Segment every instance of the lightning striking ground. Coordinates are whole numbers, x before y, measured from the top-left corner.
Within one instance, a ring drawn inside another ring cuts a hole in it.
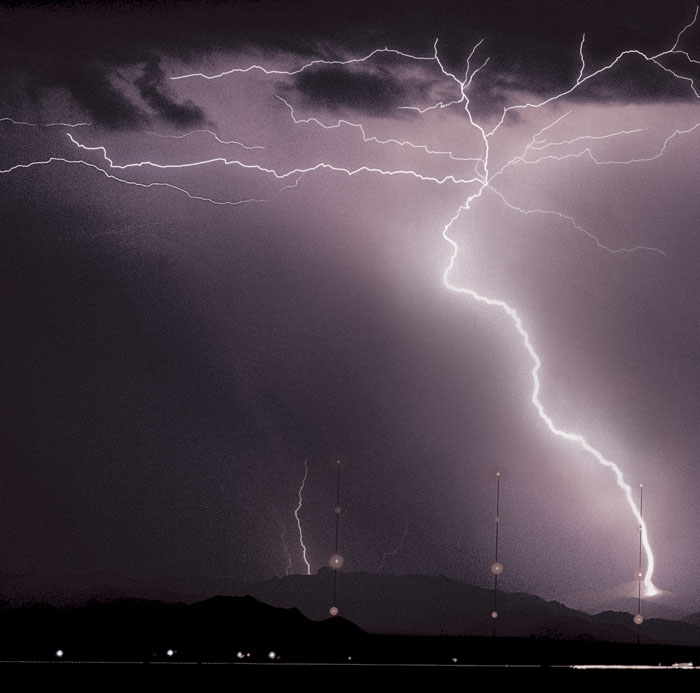
[[[631,138],[644,132],[644,128],[620,129],[602,134],[584,134],[549,142],[547,137],[570,113],[564,113],[538,131],[520,152],[492,173],[491,140],[517,112],[537,110],[564,100],[582,86],[614,68],[628,57],[635,57],[649,63],[669,77],[686,85],[695,98],[700,98],[694,79],[665,64],[666,59],[684,60],[694,67],[700,63],[679,47],[683,34],[697,22],[697,8],[693,19],[681,29],[670,49],[650,55],[636,49],[624,50],[603,66],[587,73],[584,33],[579,46],[580,69],[573,83],[566,89],[542,100],[505,106],[491,129],[477,120],[471,108],[469,90],[490,62],[488,56],[472,69],[472,61],[483,48],[483,39],[474,45],[468,57],[463,78],[449,71],[441,59],[436,38],[431,55],[419,56],[386,47],[375,49],[363,57],[340,60],[314,59],[294,69],[271,69],[258,64],[208,75],[198,71],[176,76],[172,80],[197,79],[213,80],[256,72],[275,77],[292,77],[312,68],[359,66],[383,55],[436,67],[440,73],[457,91],[454,97],[426,106],[405,105],[398,107],[420,114],[461,106],[469,127],[477,137],[481,151],[477,157],[462,157],[448,150],[437,149],[401,138],[380,138],[370,134],[363,124],[343,119],[329,125],[316,117],[298,117],[292,104],[281,96],[276,97],[289,112],[295,126],[308,125],[326,130],[342,130],[358,133],[364,146],[399,147],[436,158],[474,166],[465,176],[455,174],[429,175],[413,168],[388,168],[366,165],[346,167],[325,160],[306,167],[282,168],[221,156],[190,160],[174,164],[148,160],[116,164],[104,145],[87,145],[68,132],[64,133],[75,148],[99,158],[101,166],[91,161],[54,156],[38,160],[17,163],[0,170],[1,175],[35,167],[57,165],[86,167],[117,183],[144,188],[162,188],[182,194],[197,202],[231,206],[266,201],[262,199],[221,200],[193,193],[181,186],[161,181],[141,182],[122,177],[133,171],[173,171],[209,169],[215,166],[233,167],[244,172],[253,171],[285,184],[280,192],[296,188],[304,177],[316,173],[339,174],[351,177],[362,175],[383,176],[403,176],[434,185],[470,186],[468,195],[442,227],[441,235],[449,249],[449,259],[441,277],[446,289],[493,309],[510,323],[531,363],[530,376],[532,386],[530,401],[539,419],[551,434],[578,447],[611,472],[640,528],[640,535],[646,558],[645,596],[658,593],[652,579],[655,565],[646,524],[619,467],[581,434],[562,430],[546,410],[540,398],[542,362],[517,310],[504,300],[463,285],[453,276],[462,251],[455,237],[454,227],[468,215],[475,201],[488,194],[518,214],[554,217],[588,238],[601,250],[611,253],[648,252],[665,255],[660,248],[646,246],[614,247],[602,241],[568,213],[552,209],[526,208],[511,202],[494,183],[507,172],[517,172],[519,166],[537,166],[547,161],[579,161],[595,166],[627,166],[654,161],[665,155],[669,142],[700,128],[700,122],[688,128],[677,128],[663,139],[652,155],[610,160],[602,158],[591,149],[598,142],[615,138]],[[264,148],[224,139],[211,130],[198,130],[179,135],[153,135],[181,140],[199,133],[213,138],[217,145],[236,145],[248,151]],[[304,562],[310,575],[299,515],[303,501],[302,494],[308,474],[308,460],[304,461],[304,476],[298,494],[299,501],[295,512]],[[16,126],[88,128],[90,123],[30,123],[5,117],[0,120]]]
[[[308,458],[304,462],[304,475],[298,491],[298,504],[294,512],[294,514],[297,524],[299,536],[299,540],[302,551],[302,557],[305,564],[306,565],[307,575],[311,575],[311,566],[307,559],[307,549],[304,543],[302,527],[299,513],[303,504],[303,492],[308,474]]]

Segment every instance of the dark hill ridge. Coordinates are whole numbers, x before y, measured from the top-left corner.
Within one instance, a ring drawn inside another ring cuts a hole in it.
[[[530,594],[498,592],[498,619],[492,619],[493,595],[491,591],[439,576],[412,575],[404,576],[340,572],[337,576],[337,605],[341,615],[365,631],[380,634],[419,635],[492,636],[494,625],[498,636],[636,643],[638,632],[641,642],[700,645],[700,622],[647,618],[639,630],[632,622],[632,614],[617,610],[591,615]],[[166,581],[147,581],[125,580],[113,574],[80,577],[75,581],[64,575],[53,583],[46,577],[0,575],[0,603],[5,604],[3,618],[17,606],[40,602],[62,606],[88,605],[97,620],[113,613],[122,612],[122,620],[129,619],[137,603],[140,609],[163,610],[163,602],[170,602],[169,610],[185,623],[196,617],[181,610],[190,602],[192,614],[201,613],[216,624],[219,614],[233,607],[223,596],[206,599],[210,594],[249,595],[267,604],[292,611],[282,620],[290,626],[274,626],[288,634],[303,627],[301,619],[328,620],[334,586],[333,570],[323,568],[315,576],[293,575],[242,586],[227,579],[170,578]],[[240,602],[237,623],[250,623],[248,631],[260,629],[246,617],[246,602]],[[255,622],[264,624],[275,620],[264,609],[256,611]],[[32,622],[39,610],[23,610],[21,620]],[[322,627],[332,629],[345,620],[335,618]],[[199,595],[206,587],[223,589]],[[123,597],[137,597],[141,600],[124,601]],[[99,617],[97,601],[103,604]]]
[[[297,662],[449,664],[455,663],[568,664],[579,662],[653,664],[693,660],[698,647],[678,647],[598,641],[578,618],[568,616],[550,619],[537,637],[408,636],[365,633],[355,625],[339,616],[318,622],[311,621],[295,608],[285,609],[262,603],[250,596],[238,597],[217,596],[207,600],[188,605],[134,599],[64,608],[48,607],[24,607],[0,611],[0,660],[56,660],[59,656],[64,661],[189,661],[293,663]],[[607,613],[596,617],[604,626],[597,634],[616,640],[620,623],[627,614]],[[542,619],[538,609],[529,606],[520,616]],[[697,630],[689,624],[685,625],[697,636]]]
[[[127,597],[170,602],[183,602],[190,603],[202,600],[214,594],[240,595],[246,593],[240,582],[227,578],[195,576],[140,580],[127,577],[116,572],[64,573],[54,575],[30,574],[16,575],[0,571],[0,604],[19,606],[29,603],[44,603],[54,605],[74,606],[80,604],[111,601]]]
[[[700,628],[687,622],[648,618],[639,629],[634,623],[632,614],[623,612],[604,612],[593,616],[573,609],[555,601],[547,601],[531,594],[499,592],[497,605],[498,619],[490,618],[493,607],[493,592],[439,576],[397,576],[357,573],[339,573],[337,579],[337,606],[342,614],[367,632],[393,634],[454,635],[491,636],[495,625],[498,636],[515,637],[545,637],[624,642],[636,642],[638,631],[642,642],[700,645]],[[315,576],[291,576],[248,585],[247,591],[262,601],[282,607],[296,606],[310,618],[321,619],[328,615],[333,593],[333,570],[323,569]]]
[[[337,650],[346,648],[364,635],[359,628],[345,619],[338,618],[315,622],[307,618],[297,608],[284,609],[265,604],[248,595],[243,597],[218,596],[189,605],[181,603],[169,604],[157,601],[130,599],[65,608],[47,606],[14,608],[0,611],[0,660],[55,659],[58,650],[71,659],[136,659],[140,660],[167,659],[176,655],[189,660],[231,661],[243,657],[263,661],[273,651],[284,651],[288,660],[303,661],[311,654],[323,661],[332,661],[338,657]]]

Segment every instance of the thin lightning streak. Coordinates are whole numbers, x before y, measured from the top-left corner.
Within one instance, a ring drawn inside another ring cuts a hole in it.
[[[465,77],[465,81],[469,79],[470,71],[471,60],[479,47],[484,41],[483,37],[474,45],[467,58],[466,62]]]
[[[585,34],[584,32],[579,48],[579,53],[581,61],[581,68],[577,80],[579,82],[582,80],[584,71],[586,66],[585,59],[583,52],[583,48],[585,40]]]
[[[19,121],[9,117],[0,117],[0,122],[10,122],[15,125],[21,126],[40,127],[59,127],[57,126],[73,128],[86,126],[90,126],[92,124],[87,122],[71,123],[58,122],[46,123],[35,123],[23,121]]]
[[[299,535],[299,539],[302,550],[302,557],[307,569],[307,575],[311,575],[311,567],[307,559],[307,549],[304,543],[301,522],[299,515],[299,511],[301,510],[303,503],[303,498],[302,494],[307,479],[308,471],[308,458],[304,462],[304,476],[298,492],[298,499],[299,501],[294,513],[297,523]]]
[[[692,78],[681,75],[659,63],[659,58],[669,55],[680,54],[684,55],[692,62],[698,62],[690,58],[685,52],[677,50],[677,46],[683,33],[695,24],[698,16],[698,7],[696,8],[693,19],[680,31],[672,48],[652,56],[646,54],[636,49],[625,50],[616,56],[610,63],[583,77],[584,71],[586,67],[582,49],[583,45],[583,39],[580,48],[580,55],[582,63],[581,71],[573,86],[557,95],[548,98],[538,103],[528,103],[505,107],[501,117],[496,126],[487,135],[493,135],[501,126],[510,111],[531,108],[537,109],[572,93],[581,85],[599,75],[610,70],[623,58],[629,55],[635,55],[653,63],[677,79],[688,82],[696,98],[700,98]]]
[[[583,140],[603,140],[625,135],[634,134],[647,131],[645,128],[638,128],[631,130],[623,130],[598,136],[586,135],[579,136],[568,140],[557,141],[557,142],[536,143],[529,148],[540,151],[548,147],[570,145]]]
[[[594,241],[596,246],[613,254],[620,253],[629,253],[637,251],[645,251],[654,252],[666,257],[666,253],[659,248],[647,246],[636,246],[629,248],[612,248],[603,243],[592,233],[577,223],[573,217],[554,210],[534,209],[523,209],[509,202],[502,193],[491,186],[487,187],[503,201],[506,206],[512,210],[527,216],[535,214],[555,216],[567,222],[577,230],[585,235]]]
[[[697,19],[698,15],[698,11],[699,7],[696,6],[695,14],[692,20],[685,26],[681,30],[678,34],[675,42],[673,46],[669,52],[672,53],[676,52],[677,47],[683,33],[694,25]]]
[[[610,70],[624,57],[628,55],[636,55],[649,62],[653,63],[677,79],[690,82],[690,86],[696,98],[700,98],[700,94],[695,90],[694,79],[680,75],[658,62],[657,58],[663,55],[670,54],[671,50],[657,56],[648,56],[639,50],[631,49],[620,54],[609,64],[583,77],[576,80],[575,84],[568,89],[556,95],[537,103],[531,103],[521,104],[505,107],[501,117],[497,124],[487,135],[490,137],[502,126],[508,114],[512,111],[530,108],[538,109],[562,98],[572,93],[579,87],[586,82],[603,73]]]
[[[239,141],[235,140],[226,140],[222,139],[213,131],[206,129],[199,129],[179,135],[163,134],[151,131],[147,131],[146,133],[159,138],[178,139],[183,139],[198,134],[206,134],[210,135],[218,142],[225,145],[236,145],[248,150],[265,149],[265,147],[261,145],[246,145]]]
[[[479,71],[486,67],[490,59],[488,56],[483,63],[477,68],[472,72],[466,84],[467,88],[471,83],[473,79]]]
[[[400,539],[395,548],[389,551],[383,552],[382,558],[375,572],[380,573],[385,563],[387,557],[394,555],[399,552],[402,547],[408,531],[410,521],[407,521],[405,526],[404,531]]]
[[[343,125],[358,129],[365,143],[373,142],[381,145],[394,144],[403,147],[407,147],[421,150],[430,155],[446,156],[455,161],[474,162],[480,161],[475,157],[458,157],[449,151],[437,151],[429,149],[426,145],[420,145],[404,140],[390,139],[382,140],[374,136],[368,136],[362,124],[356,123],[341,119],[335,125],[326,125],[315,117],[303,118],[297,118],[295,114],[293,106],[278,94],[276,98],[280,100],[290,111],[291,118],[295,124],[315,124],[326,130],[340,129]]]
[[[70,133],[66,133],[74,145],[81,149],[88,151],[101,151],[110,168],[121,170],[136,168],[150,167],[162,170],[196,168],[217,163],[229,166],[237,166],[244,169],[253,170],[270,175],[279,180],[283,180],[287,178],[322,170],[327,170],[353,177],[362,173],[373,173],[386,176],[410,176],[425,182],[432,182],[438,184],[443,184],[449,182],[456,184],[470,184],[479,182],[479,178],[464,179],[450,174],[442,177],[428,176],[410,169],[402,169],[384,170],[376,167],[362,166],[352,169],[337,166],[328,163],[322,162],[306,168],[297,168],[281,173],[274,169],[255,164],[249,164],[236,160],[217,157],[199,161],[177,164],[162,164],[146,160],[138,162],[118,165],[108,156],[105,146],[90,147],[78,142]]]
[[[647,157],[634,158],[623,160],[608,160],[600,159],[587,147],[580,151],[561,155],[545,155],[533,160],[528,160],[522,155],[509,161],[495,174],[491,177],[490,181],[499,176],[508,168],[517,164],[535,165],[545,161],[563,161],[569,159],[580,159],[584,157],[589,158],[596,166],[621,165],[626,165],[651,162],[660,158],[665,154],[668,144],[679,135],[691,133],[700,127],[700,122],[684,130],[677,129],[665,138],[661,147],[657,153]],[[642,130],[632,130],[612,134],[631,134]],[[588,139],[602,139],[606,136],[591,137]],[[586,139],[586,135],[570,141]],[[564,142],[559,144],[567,144],[570,142]],[[540,150],[546,148],[542,146]]]
[[[401,106],[397,107],[398,109],[415,111],[420,114],[424,114],[432,110],[443,109],[447,108],[451,106],[460,104],[462,99],[451,101],[446,103],[442,101],[427,107],[405,106]]]
[[[529,152],[534,151],[541,151],[550,147],[561,147],[574,144],[578,142],[593,140],[597,141],[635,134],[642,132],[646,132],[646,129],[640,128],[629,130],[623,130],[596,136],[590,135],[583,135],[567,140],[552,142],[542,141],[539,137],[545,130],[552,127],[562,120],[568,113],[560,117],[555,122],[543,129],[533,137],[531,141],[526,147],[522,154],[510,160],[495,174],[491,176],[491,181],[501,175],[507,169],[520,163],[529,164],[536,164],[544,160],[557,158],[560,160],[567,158],[575,158],[580,157],[583,152],[557,156],[555,155],[546,155],[535,160],[530,160],[526,158]],[[631,161],[617,163],[633,163]]]
[[[174,190],[182,193],[191,199],[202,201],[216,205],[231,206],[235,206],[255,202],[264,202],[265,200],[251,198],[235,201],[221,201],[206,197],[194,195],[188,191],[175,185],[163,182],[158,182],[142,183],[123,179],[113,175],[96,165],[82,160],[71,160],[59,157],[50,157],[49,159],[21,164],[17,164],[7,169],[0,169],[0,174],[7,174],[18,170],[31,168],[37,166],[49,165],[55,163],[63,163],[71,165],[81,165],[97,171],[107,178],[123,184],[144,188],[162,187]]]
[[[321,65],[326,66],[345,66],[365,62],[379,54],[391,54],[413,60],[420,60],[429,61],[433,59],[432,56],[416,56],[393,49],[386,48],[380,49],[376,49],[362,58],[353,58],[345,60],[333,60],[317,59],[309,62],[294,70],[279,70],[275,69],[271,70],[259,65],[253,65],[246,68],[236,68],[213,75],[207,75],[203,73],[193,73],[171,77],[170,80],[177,80],[195,77],[203,78],[208,80],[217,79],[235,73],[247,73],[253,71],[260,71],[267,75],[281,75],[294,76],[310,68]]]

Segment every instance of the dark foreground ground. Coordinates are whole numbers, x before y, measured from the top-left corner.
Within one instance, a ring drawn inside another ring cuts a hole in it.
[[[328,665],[332,676],[345,676],[339,672],[386,665],[462,668],[480,666],[532,666],[541,668],[582,664],[667,665],[700,661],[700,645],[666,645],[611,642],[580,634],[575,637],[542,637],[404,636],[367,633],[340,616],[313,622],[296,609],[275,608],[251,598],[218,597],[191,605],[129,600],[67,608],[34,605],[0,611],[0,662],[48,662],[63,668],[73,662],[128,662],[145,664],[216,663],[227,664],[226,669],[250,672],[304,665],[309,672],[311,665]]]

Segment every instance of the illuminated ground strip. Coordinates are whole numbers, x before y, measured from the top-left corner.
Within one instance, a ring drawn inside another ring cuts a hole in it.
[[[343,60],[313,60],[293,70],[269,69],[257,64],[209,75],[199,72],[176,76],[172,80],[195,78],[215,80],[227,75],[260,72],[266,75],[293,76],[313,67],[358,65],[383,54],[436,65],[444,77],[456,86],[458,93],[454,99],[425,106],[403,106],[399,107],[421,113],[462,105],[469,124],[479,135],[482,151],[479,157],[460,157],[451,152],[433,150],[424,145],[397,138],[380,139],[369,134],[363,124],[344,120],[329,124],[317,118],[299,118],[289,101],[277,96],[295,124],[334,130],[346,129],[360,134],[365,145],[411,148],[430,156],[473,165],[473,171],[465,177],[453,175],[429,176],[412,169],[386,169],[370,166],[344,167],[323,161],[308,167],[281,170],[222,156],[174,164],[145,161],[116,164],[104,146],[87,146],[69,132],[64,133],[77,149],[98,154],[105,161],[105,168],[85,160],[56,157],[14,165],[0,172],[8,173],[37,166],[56,164],[87,167],[118,183],[145,188],[163,187],[196,200],[215,205],[235,205],[265,202],[263,199],[218,200],[193,193],[182,187],[162,181],[138,182],[114,175],[110,171],[194,169],[216,165],[257,172],[285,184],[279,192],[295,188],[305,175],[322,172],[343,174],[350,177],[359,175],[406,176],[427,184],[476,187],[443,227],[442,236],[451,248],[449,262],[443,273],[443,284],[448,289],[503,312],[513,324],[532,363],[532,403],[539,417],[553,435],[575,444],[612,472],[639,526],[647,563],[644,579],[645,597],[658,594],[653,582],[654,560],[645,523],[619,467],[579,434],[559,429],[540,401],[540,359],[516,309],[503,300],[481,294],[474,289],[459,285],[450,279],[461,249],[450,232],[462,213],[469,211],[474,201],[489,193],[511,210],[521,214],[554,217],[589,238],[600,249],[610,253],[649,252],[664,255],[662,249],[646,246],[614,248],[604,243],[571,216],[556,210],[523,208],[512,203],[494,184],[507,169],[520,165],[535,166],[545,161],[586,160],[597,166],[629,165],[653,161],[663,156],[672,140],[700,128],[700,122],[685,129],[676,129],[666,137],[653,155],[625,160],[602,160],[591,151],[593,141],[627,137],[640,133],[643,129],[619,130],[601,135],[585,134],[555,142],[548,142],[545,134],[569,116],[568,112],[558,116],[538,131],[518,156],[513,157],[494,173],[490,173],[490,141],[513,111],[542,108],[564,98],[597,76],[612,69],[626,56],[635,56],[649,62],[672,78],[684,82],[695,97],[700,98],[693,79],[669,68],[661,62],[668,55],[696,67],[700,62],[678,47],[684,32],[697,23],[697,8],[693,19],[680,30],[671,49],[652,55],[633,49],[623,51],[606,65],[586,75],[585,34],[579,46],[581,67],[574,83],[567,90],[538,102],[506,106],[490,132],[475,120],[470,109],[469,89],[477,75],[489,62],[488,56],[474,69],[471,65],[484,40],[480,41],[470,51],[463,79],[447,70],[440,59],[437,39],[431,56],[417,56],[387,48],[379,48],[362,57]],[[219,144],[237,146],[247,150],[264,149],[259,145],[249,146],[235,140],[222,139],[211,130],[197,130],[181,135],[150,135],[182,139],[198,134],[213,137]],[[5,117],[0,119],[16,126],[87,128],[90,123],[29,123]],[[304,561],[310,574],[299,516],[308,468],[305,460],[305,471],[295,512]],[[546,151],[561,146],[572,147],[576,150],[563,155]]]

